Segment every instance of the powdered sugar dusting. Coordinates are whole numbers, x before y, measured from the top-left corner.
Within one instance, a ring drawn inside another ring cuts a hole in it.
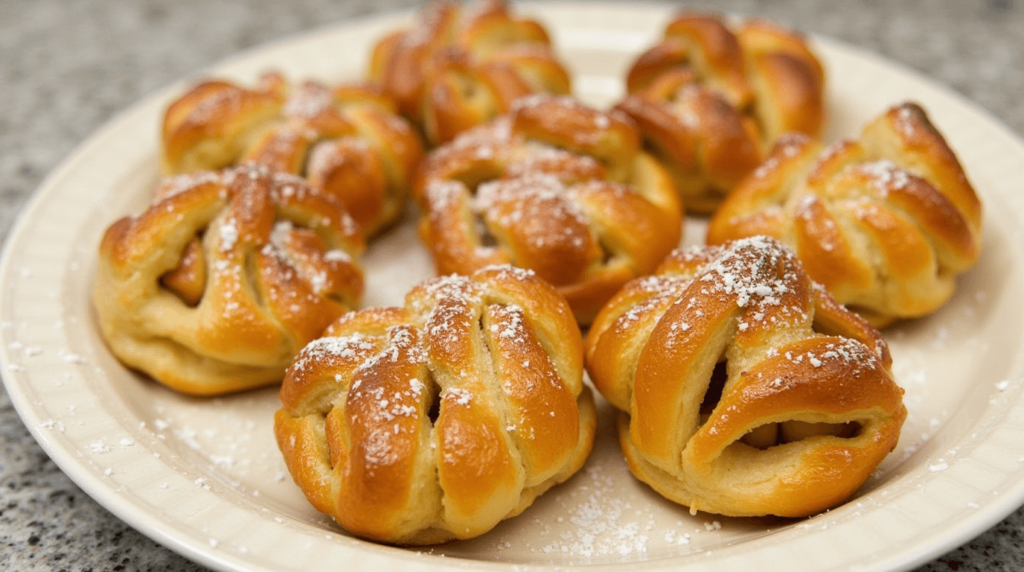
[[[896,113],[895,127],[903,136],[909,139],[915,136],[918,130],[918,119],[913,107],[905,103],[899,107]]]
[[[494,309],[494,315],[503,323],[502,327],[497,324],[492,324],[490,328],[492,333],[503,339],[510,340],[520,343],[525,343],[525,332],[524,327],[525,319],[523,309],[517,305],[508,305],[496,306]]]
[[[464,194],[468,194],[468,190],[462,183],[451,180],[435,180],[429,182],[425,189],[425,193],[427,200],[430,205],[430,213],[434,216],[451,208]]]
[[[296,88],[286,101],[283,110],[286,115],[306,119],[310,119],[332,108],[334,104],[334,98],[329,88],[314,82],[304,82]]]
[[[867,371],[879,371],[883,369],[878,356],[866,345],[856,340],[848,338],[839,338],[824,345],[824,352],[820,349],[801,352],[789,350],[781,352],[775,351],[771,357],[780,355],[786,360],[795,365],[808,364],[815,369],[825,367],[832,363],[839,363],[846,375],[855,378]],[[767,382],[772,388],[779,389],[790,387],[796,380],[785,377],[780,377]]]
[[[207,95],[202,99],[190,110],[185,124],[200,125],[206,124],[220,117],[230,117],[238,113],[242,108],[244,103],[251,92],[234,87],[220,89]]]
[[[557,540],[541,547],[539,552],[549,554],[564,554],[586,557],[612,555],[621,556],[646,553],[654,527],[653,519],[648,515],[636,515],[628,503],[616,497],[613,479],[603,473],[600,467],[585,469],[594,486],[590,490],[590,494],[580,503],[568,510],[568,521],[577,527],[563,532]]]
[[[509,154],[515,156],[505,169],[505,178],[517,178],[537,173],[548,173],[563,178],[576,180],[602,177],[602,168],[599,162],[592,157],[571,152],[534,141],[528,141],[523,144],[522,148]]]
[[[454,274],[433,278],[423,284],[423,288],[432,304],[444,299],[454,300],[465,306],[474,305],[480,303],[480,293],[477,284],[466,276]]]
[[[859,164],[857,167],[858,172],[867,175],[870,179],[873,186],[880,194],[883,198],[892,190],[897,190],[906,188],[911,183],[911,175],[905,170],[899,167],[889,159],[881,160]]]
[[[523,282],[535,279],[536,274],[533,270],[514,266],[507,264],[501,264],[499,265],[489,265],[480,270],[485,273],[490,272],[498,273],[500,278]]]
[[[596,144],[615,123],[622,122],[619,115],[608,113],[589,107],[574,97],[557,95],[546,93],[535,93],[517,100],[513,103],[510,113],[514,123],[525,117],[540,118],[543,122],[555,118],[560,121],[571,122],[576,128],[570,134],[577,142],[586,145]]]
[[[229,251],[234,247],[239,237],[239,232],[234,220],[235,219],[230,218],[224,221],[223,221],[219,228],[220,248],[223,251]]]
[[[616,331],[622,332],[631,328],[644,317],[653,313],[657,308],[667,305],[668,300],[678,298],[690,282],[690,278],[672,275],[653,275],[636,280],[631,286],[637,288],[649,296],[642,301],[633,305],[618,318],[615,323]]]
[[[183,192],[208,184],[219,184],[221,181],[221,174],[213,171],[198,171],[192,173],[177,175],[165,178],[160,181],[154,194],[157,200],[163,200],[177,195]]]
[[[735,296],[738,307],[759,306],[779,306],[783,296],[790,292],[790,286],[797,278],[792,272],[779,276],[776,271],[782,261],[786,259],[788,268],[795,265],[793,254],[774,241],[766,238],[758,236],[739,240],[726,250],[712,263],[705,268],[696,279],[709,285],[714,291]]]
[[[611,558],[633,561],[668,548],[674,553],[695,551],[689,546],[703,535],[719,534],[724,527],[720,520],[705,521],[680,513],[677,518],[666,519],[654,505],[647,503],[633,503],[618,479],[633,480],[624,467],[599,463],[587,465],[574,480],[575,485],[550,501],[559,505],[557,515],[522,523],[515,538],[499,538],[495,545],[496,550],[522,549],[558,561],[577,563],[599,563]]]
[[[393,363],[425,363],[426,355],[419,341],[418,337],[414,334],[411,326],[399,325],[388,328],[388,342],[381,351],[359,365],[358,370],[368,370],[374,368],[380,363],[386,361]]]
[[[334,359],[349,360],[355,360],[367,355],[376,349],[376,345],[367,337],[359,333],[336,337],[330,336],[319,338],[306,345],[293,363],[290,369],[297,372],[303,371],[313,364],[326,363]]]
[[[480,288],[475,282],[464,276],[458,275],[448,275],[427,281],[420,286],[424,295],[412,298],[409,302],[414,311],[425,316],[424,328],[431,346],[451,347],[462,342],[463,337],[470,327],[470,321],[475,319],[476,308],[481,302]]]
[[[465,406],[469,404],[472,398],[472,394],[466,389],[459,387],[447,387],[441,394],[442,399],[448,400],[459,405]]]
[[[788,133],[779,138],[771,155],[752,172],[752,177],[758,178],[762,178],[777,170],[781,164],[784,164],[794,157],[798,156],[800,152],[810,139],[806,136],[798,133]]]
[[[562,222],[553,236],[546,224],[543,233],[532,233],[527,239],[537,247],[563,240],[567,240],[575,244],[584,241],[576,229],[588,225],[588,220],[576,204],[566,196],[566,188],[557,177],[546,174],[534,174],[515,179],[499,180],[486,183],[480,186],[474,201],[474,210],[483,214],[486,220],[495,222],[504,227],[510,227],[541,217],[549,217]]]
[[[324,260],[330,262],[340,262],[351,263],[352,259],[350,255],[343,250],[337,249],[331,249],[324,253]]]

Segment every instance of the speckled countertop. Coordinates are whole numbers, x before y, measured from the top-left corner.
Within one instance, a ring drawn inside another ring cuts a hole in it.
[[[0,236],[6,236],[23,205],[43,179],[85,139],[118,112],[167,83],[187,77],[237,51],[291,34],[376,11],[398,9],[418,4],[408,0],[301,0],[293,2],[206,0],[120,2],[116,0],[3,0],[0,4]],[[1024,129],[1024,6],[1012,0],[914,1],[852,0],[840,3],[805,0],[732,0],[715,2],[717,9],[738,14],[766,16],[802,30],[836,38],[916,70],[966,96],[1020,134]],[[193,570],[201,567],[146,538],[90,499],[53,464],[27,431],[5,392],[0,392],[0,568],[7,570]],[[961,571],[1024,570],[1024,508],[970,542],[918,569],[922,571]]]

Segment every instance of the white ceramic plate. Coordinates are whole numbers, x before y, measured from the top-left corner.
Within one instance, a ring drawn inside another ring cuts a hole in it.
[[[310,507],[288,477],[272,438],[271,415],[278,405],[274,388],[207,401],[180,396],[126,370],[108,353],[97,331],[89,302],[96,246],[105,227],[117,217],[142,210],[157,178],[157,132],[164,106],[185,84],[174,85],[135,106],[92,137],[45,182],[10,235],[0,272],[0,359],[8,392],[27,426],[57,464],[90,495],[141,532],[200,563],[223,570],[461,570],[541,570],[589,565],[604,569],[825,570],[909,568],[956,547],[1002,519],[1024,502],[1024,327],[1022,227],[1024,222],[1024,144],[997,122],[948,91],[889,63],[821,38],[816,45],[830,73],[830,139],[855,135],[862,124],[893,104],[909,98],[922,103],[959,154],[985,205],[985,250],[979,265],[961,279],[956,297],[936,315],[889,331],[897,378],[905,389],[909,416],[898,448],[850,503],[804,521],[727,519],[698,515],[667,502],[631,478],[612,438],[610,409],[603,407],[597,449],[580,475],[545,495],[529,510],[478,539],[419,551],[380,546],[350,537]],[[616,5],[545,4],[522,7],[546,21],[574,72],[579,96],[599,106],[616,100],[627,63],[658,36],[670,13],[667,8]],[[332,82],[360,78],[370,43],[407,17],[389,16],[345,24],[270,45],[225,62],[211,72],[251,83],[264,68],[280,68],[293,79],[312,77]],[[366,263],[369,276],[367,305],[396,304],[410,285],[431,274],[431,266],[409,223],[371,247]],[[704,234],[700,223],[688,222],[686,242],[698,242]]]

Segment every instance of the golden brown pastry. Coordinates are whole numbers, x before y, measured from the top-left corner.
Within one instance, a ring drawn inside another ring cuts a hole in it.
[[[356,306],[363,289],[362,271],[357,261],[364,247],[357,226],[333,197],[321,194],[299,178],[254,165],[245,165],[220,172],[204,172],[165,179],[158,189],[155,201],[141,215],[122,218],[109,227],[101,242],[93,299],[100,327],[111,350],[122,362],[177,390],[190,394],[215,395],[280,381],[297,352],[342,313]]]
[[[449,141],[456,135],[508,111],[514,100],[535,93],[568,94],[571,90],[570,76],[553,54],[549,37],[543,26],[535,20],[514,16],[504,0],[480,0],[467,8],[454,1],[436,0],[424,7],[412,28],[395,32],[382,39],[373,49],[369,72],[370,80],[382,86],[387,94],[398,101],[400,110],[422,128],[429,144],[436,145]]]
[[[352,533],[378,541],[399,544],[428,544],[479,536],[504,519],[520,514],[543,492],[573,475],[583,464],[592,447],[596,421],[593,398],[582,382],[582,339],[567,304],[551,287],[525,270],[506,266],[485,268],[469,277],[451,276],[424,281],[407,294],[404,307],[373,308],[346,315],[330,326],[323,337],[309,344],[290,367],[281,390],[282,407],[275,416],[275,436],[294,480],[317,509],[327,514]]]
[[[682,209],[668,173],[649,155],[640,149],[638,133],[630,120],[618,112],[599,112],[564,96],[536,95],[517,101],[511,113],[466,133],[431,153],[422,164],[414,191],[421,207],[420,235],[432,254],[438,274],[468,274],[486,265],[508,263],[533,270],[565,296],[581,324],[590,322],[600,307],[627,281],[652,271],[661,259],[679,243],[682,221]]]
[[[867,322],[838,305],[821,286],[811,282],[793,253],[768,237],[749,237],[718,247],[697,247],[675,250],[654,275],[631,282],[600,312],[588,335],[585,347],[588,371],[596,387],[621,413],[619,425],[619,440],[632,474],[667,498],[697,510],[733,516],[776,515],[790,517],[810,515],[836,505],[851,495],[895,446],[906,414],[901,391],[890,375],[891,358],[884,340]]]
[[[821,135],[825,119],[824,74],[821,64],[801,35],[766,21],[752,20],[732,27],[715,15],[686,12],[668,24],[663,39],[636,59],[627,76],[627,97],[616,106],[638,123],[646,145],[670,170],[689,211],[709,214],[741,179],[760,163],[767,149],[785,132],[800,132],[816,138]]]
[[[907,102],[890,109],[866,126],[858,140],[843,140],[823,150],[820,144],[798,135],[783,137],[768,159],[737,188],[711,220],[706,241],[714,245],[739,237],[763,234],[774,236],[796,252],[810,276],[825,286],[839,302],[852,308],[880,328],[898,319],[920,317],[935,311],[953,296],[956,276],[972,267],[981,253],[981,204],[953,151],[919,106]]]
[[[267,73],[253,90],[227,81],[213,80],[200,83],[174,101],[166,110],[162,135],[162,170],[169,175],[218,169],[243,162],[255,162],[276,170],[301,175],[314,187],[339,199],[367,236],[374,235],[402,215],[412,174],[422,155],[422,147],[412,127],[398,115],[394,103],[373,87],[347,84],[332,89],[310,80],[290,87],[279,73]]]

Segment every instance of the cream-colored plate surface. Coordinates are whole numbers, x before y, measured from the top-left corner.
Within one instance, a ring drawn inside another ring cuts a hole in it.
[[[135,106],[92,137],[45,182],[11,234],[0,270],[0,357],[6,387],[27,426],[62,469],[100,503],[152,538],[210,567],[231,570],[425,570],[454,569],[531,570],[583,567],[656,570],[874,570],[907,568],[947,551],[991,526],[1024,502],[1024,325],[1024,251],[1024,192],[1024,144],[997,122],[945,89],[878,59],[821,38],[815,43],[830,73],[830,139],[857,134],[862,123],[905,98],[920,101],[960,155],[985,205],[985,250],[979,265],[961,280],[956,298],[936,315],[887,332],[910,414],[897,449],[852,501],[830,512],[802,521],[729,519],[697,514],[667,502],[631,478],[611,437],[611,411],[604,407],[596,450],[582,472],[519,516],[478,539],[421,551],[384,547],[350,537],[312,509],[288,477],[272,438],[271,417],[278,404],[274,388],[209,401],[182,397],[124,369],[105,349],[88,303],[99,237],[110,221],[142,209],[157,178],[157,133],[163,107],[185,84],[174,85]],[[522,7],[546,22],[574,72],[578,95],[598,106],[615,101],[627,62],[658,36],[669,15],[668,9],[620,4],[547,4]],[[270,45],[225,62],[211,72],[250,82],[266,67],[283,69],[291,79],[318,78],[331,82],[360,78],[369,44],[406,17],[390,16],[341,25]],[[409,221],[369,249],[367,305],[399,303],[406,289],[432,271]],[[685,241],[699,242],[703,234],[700,222],[690,220]]]

